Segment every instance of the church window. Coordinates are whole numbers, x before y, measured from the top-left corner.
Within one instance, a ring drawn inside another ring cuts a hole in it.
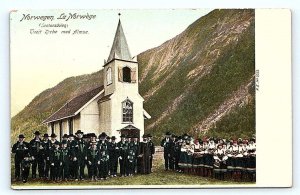
[[[129,67],[125,67],[122,69],[123,75],[123,82],[129,82],[130,84],[131,80],[131,69]]]
[[[107,69],[106,75],[107,85],[111,84],[112,82],[112,71],[110,67]]]
[[[128,99],[126,99],[126,100],[122,102],[122,111],[123,115],[122,119],[123,117],[123,122],[128,123],[132,123],[133,121],[133,102],[132,102]]]

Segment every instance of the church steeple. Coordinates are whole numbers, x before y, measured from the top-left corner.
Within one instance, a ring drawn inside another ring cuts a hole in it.
[[[123,60],[132,61],[132,58],[129,49],[123,29],[121,24],[121,20],[119,18],[119,20],[113,43],[109,56],[107,62],[109,62],[114,59],[119,59]],[[119,15],[120,17],[120,14]]]

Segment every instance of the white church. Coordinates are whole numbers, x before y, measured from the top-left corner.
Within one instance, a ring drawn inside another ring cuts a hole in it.
[[[72,134],[79,130],[83,131],[85,134],[90,133],[95,133],[98,135],[103,132],[110,136],[115,136],[119,138],[121,134],[129,135],[133,135],[141,137],[144,133],[144,119],[150,119],[151,117],[143,108],[144,98],[139,94],[138,85],[138,64],[136,60],[132,58],[120,20],[119,20],[112,47],[108,58],[103,67],[104,80],[103,85],[90,91],[80,95],[72,99],[55,112],[42,123],[48,125],[48,134],[55,133],[60,140],[63,134]]]

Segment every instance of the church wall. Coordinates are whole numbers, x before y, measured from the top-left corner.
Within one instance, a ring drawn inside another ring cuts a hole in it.
[[[80,124],[81,130],[85,133],[94,133],[99,134],[99,117],[98,102],[97,104],[98,98],[97,98],[94,100],[88,105],[80,112]]]
[[[107,101],[99,103],[99,112],[100,110],[99,119],[99,133],[104,132],[109,135],[112,136],[110,131],[111,127],[111,101]]]
[[[77,130],[81,130],[80,121],[80,114],[78,114],[78,115],[73,117],[73,130],[74,134],[75,134]]]
[[[63,119],[62,122],[63,134],[69,134],[68,120],[67,119]]]
[[[60,137],[60,132],[59,121],[56,121],[54,124],[54,131],[57,136],[57,140],[61,140],[59,139]]]

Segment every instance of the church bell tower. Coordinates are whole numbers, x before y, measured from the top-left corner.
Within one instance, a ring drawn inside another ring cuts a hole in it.
[[[110,135],[120,137],[121,134],[140,137],[144,134],[144,122],[145,116],[151,117],[143,108],[143,104],[144,100],[138,90],[138,63],[131,55],[124,32],[122,27],[121,20],[119,19],[110,53],[107,60],[105,61],[103,73],[104,75],[104,97],[99,101],[100,119],[100,129]]]
[[[138,93],[138,65],[137,61],[133,59],[130,53],[126,38],[122,26],[120,18],[118,24],[113,43],[109,56],[104,65],[104,83],[105,95],[108,95],[117,92],[121,93],[125,90]]]

